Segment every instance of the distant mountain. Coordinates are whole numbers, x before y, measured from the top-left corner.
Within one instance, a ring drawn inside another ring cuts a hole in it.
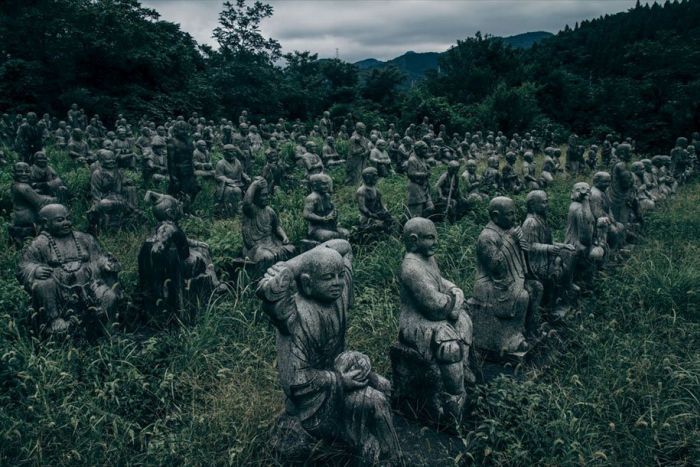
[[[418,53],[410,51],[402,55],[387,61],[382,61],[372,58],[365,59],[354,63],[360,70],[362,75],[367,73],[371,70],[391,66],[395,66],[406,75],[406,85],[422,79],[427,71],[438,67],[438,60],[443,52],[430,52]],[[538,31],[536,32],[529,32],[503,38],[503,41],[515,48],[527,49],[536,43],[542,40],[553,36],[553,34],[545,31]]]

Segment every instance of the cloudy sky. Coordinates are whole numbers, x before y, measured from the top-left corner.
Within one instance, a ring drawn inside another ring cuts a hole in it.
[[[261,28],[264,34],[280,41],[285,52],[296,50],[308,50],[318,54],[322,58],[338,55],[341,59],[352,62],[371,57],[384,60],[393,58],[409,50],[419,52],[444,51],[458,40],[471,36],[478,31],[497,36],[506,36],[531,31],[544,31],[557,32],[567,24],[572,25],[581,20],[595,18],[603,14],[624,11],[634,6],[636,0],[307,0],[267,0],[274,8],[274,16],[263,21]],[[199,42],[217,45],[210,36],[218,21],[218,15],[222,8],[222,0],[142,0],[143,6],[156,9],[165,20],[178,23]]]

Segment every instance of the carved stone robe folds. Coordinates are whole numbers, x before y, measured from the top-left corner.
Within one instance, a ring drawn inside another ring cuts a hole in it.
[[[348,252],[345,256],[344,287],[341,296],[333,303],[321,304],[297,292],[296,281],[292,271],[286,268],[272,276],[266,275],[259,283],[257,294],[263,301],[263,307],[277,331],[277,351],[279,378],[285,397],[285,406],[287,415],[297,418],[305,430],[314,437],[325,439],[340,439],[359,449],[365,443],[367,434],[372,433],[383,449],[398,451],[389,402],[382,392],[372,387],[371,376],[369,385],[345,395],[338,373],[334,371],[334,361],[345,349],[345,336],[347,325],[347,314],[353,302],[352,254]]]
[[[476,247],[477,259],[477,270],[472,299],[475,346],[496,352],[516,350],[525,337],[525,331],[535,332],[539,322],[539,305],[542,293],[542,284],[535,280],[526,280],[527,263],[518,241],[513,238],[511,231],[505,231],[493,222],[489,222],[479,236]]]
[[[244,244],[243,251],[243,255],[256,262],[265,262],[267,266],[277,261],[284,260],[291,256],[295,248],[291,245],[284,245],[281,240],[277,235],[277,231],[279,227],[278,217],[274,210],[268,206],[261,208],[252,203],[244,203],[243,209],[244,213],[242,220],[242,232]]]

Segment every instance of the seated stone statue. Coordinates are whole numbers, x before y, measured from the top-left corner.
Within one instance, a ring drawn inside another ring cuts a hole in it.
[[[540,187],[536,175],[536,164],[534,161],[534,156],[532,151],[526,151],[523,156],[522,171],[523,179],[525,188],[532,190],[539,190]]]
[[[406,165],[406,171],[409,181],[407,191],[407,207],[409,217],[428,217],[432,214],[434,207],[430,191],[429,179],[430,173],[427,162],[428,152],[428,147],[425,142],[419,141],[414,146],[414,151],[409,158]]]
[[[487,166],[481,177],[482,186],[480,190],[489,196],[493,196],[499,194],[503,188],[501,174],[498,169],[500,164],[499,156],[490,156],[487,160]]]
[[[381,194],[377,188],[378,173],[376,168],[372,167],[366,167],[362,173],[363,183],[356,192],[356,197],[358,206],[360,213],[360,220],[359,229],[362,233],[379,232],[390,233],[396,229],[396,222],[384,205]]]
[[[478,166],[476,160],[472,159],[468,159],[466,162],[466,168],[462,175],[463,180],[465,184],[467,194],[467,200],[470,205],[483,201],[488,201],[488,195],[479,191],[482,185],[481,178],[476,171]]]
[[[321,173],[324,171],[324,167],[323,162],[321,158],[317,153],[317,147],[314,141],[308,141],[305,145],[305,151],[302,155],[300,159],[301,162],[306,171],[307,177],[311,175]]]
[[[213,178],[215,175],[215,171],[211,161],[209,152],[206,141],[202,140],[198,140],[195,145],[195,148],[193,152],[193,161],[195,173],[196,176],[204,178]]]
[[[31,174],[29,165],[23,162],[19,162],[15,164],[13,171],[13,183],[11,187],[11,195],[13,206],[12,224],[8,226],[9,237],[18,247],[22,246],[27,238],[34,238],[36,231],[36,227],[39,223],[38,212],[43,206],[57,202],[56,198],[44,195],[35,190],[30,183],[30,178]]]
[[[31,185],[37,192],[46,196],[50,196],[62,198],[67,194],[67,188],[56,172],[48,163],[48,158],[44,152],[40,151],[33,155],[33,163],[31,167]]]
[[[256,263],[258,272],[263,272],[275,262],[283,261],[293,256],[295,249],[279,222],[277,214],[269,204],[269,195],[268,184],[264,178],[258,177],[248,187],[243,203],[242,233],[243,239],[243,256]]]
[[[322,173],[313,175],[309,177],[312,193],[306,197],[304,205],[303,216],[308,222],[308,239],[312,242],[322,242],[333,239],[344,239],[348,237],[349,232],[345,229],[338,227],[337,222],[338,213],[331,198],[333,191],[333,186],[332,179],[327,175]]]
[[[92,206],[87,215],[93,230],[111,229],[116,230],[135,223],[139,218],[140,213],[136,207],[136,191],[132,183],[124,177],[117,165],[118,161],[116,155],[110,150],[100,150],[98,154],[99,160],[91,176],[90,182],[91,188]]]
[[[136,168],[136,154],[132,146],[132,143],[128,137],[126,127],[118,127],[116,133],[116,139],[113,140],[113,150],[117,158],[119,168],[132,169]]]
[[[472,299],[469,300],[474,324],[474,342],[477,347],[496,353],[497,355],[528,350],[531,346],[531,341],[538,337],[540,322],[539,309],[543,288],[540,282],[532,278],[527,265],[525,254],[530,247],[519,228],[514,229],[516,212],[514,202],[508,197],[495,197],[490,201],[488,209],[491,220],[480,234],[476,245],[477,267]]]
[[[215,195],[216,199],[217,208],[220,214],[227,217],[239,215],[242,192],[250,182],[250,177],[244,172],[243,165],[236,156],[236,147],[233,145],[225,145],[223,149],[223,154],[224,158],[218,161],[216,167],[216,179],[219,184]]]
[[[85,140],[83,131],[81,129],[77,128],[72,131],[70,140],[67,146],[67,149],[71,158],[79,162],[89,164],[95,161],[94,157],[89,148],[89,143]]]
[[[460,165],[459,161],[449,161],[447,171],[440,176],[435,186],[437,197],[435,212],[443,215],[443,217],[453,223],[459,220],[465,215],[469,208],[469,203],[462,193],[460,187],[460,182],[458,173]]]
[[[512,152],[508,152],[505,157],[505,163],[501,170],[501,183],[503,192],[517,194],[521,192],[523,188],[522,183],[515,170],[515,164],[517,157],[516,153]]]
[[[122,294],[118,279],[119,265],[115,258],[102,250],[95,237],[72,229],[68,210],[61,204],[47,204],[38,213],[43,229],[24,252],[19,264],[17,277],[32,298],[33,321],[42,334],[97,334],[108,321],[116,318]]]
[[[474,383],[475,378],[469,366],[469,353],[472,342],[472,322],[464,307],[464,294],[456,285],[443,277],[434,256],[437,239],[437,234],[434,224],[428,219],[418,217],[408,220],[403,229],[403,235],[406,251],[399,273],[401,310],[399,320],[399,342],[391,351],[395,390],[395,397],[400,401],[414,401],[418,407],[425,407],[427,417],[433,421],[459,422],[462,418],[466,399],[465,383]]]
[[[285,262],[278,263],[269,269],[258,285],[257,293],[263,303],[263,308],[277,332],[277,360],[280,382],[285,398],[285,411],[280,417],[272,437],[273,448],[288,461],[297,455],[303,460],[316,440],[339,441],[347,445],[368,465],[396,461],[399,455],[399,447],[388,397],[391,386],[387,380],[372,371],[369,359],[361,353],[345,351],[345,338],[348,314],[353,301],[352,255],[350,244],[342,240],[332,240]],[[320,174],[311,177],[326,177]]]
[[[645,185],[644,176],[645,171],[643,162],[639,161],[636,161],[631,164],[631,171],[633,176],[636,193],[637,202],[639,206],[639,212],[642,217],[647,213],[655,209],[655,202],[649,188]]]
[[[281,187],[285,180],[286,170],[287,168],[285,163],[281,161],[277,149],[271,146],[266,152],[266,162],[262,171],[262,176],[266,179],[270,193],[274,193],[275,189]]]
[[[529,243],[529,248],[526,254],[532,271],[536,278],[542,283],[544,288],[543,301],[552,307],[554,319],[563,319],[569,310],[577,291],[571,282],[571,269],[573,265],[575,246],[569,244],[553,242],[552,234],[547,222],[548,198],[546,191],[536,190],[528,193],[526,200],[527,210],[527,216],[521,227],[523,238]]]
[[[328,136],[325,140],[324,144],[322,148],[322,158],[324,166],[331,167],[342,164],[346,161],[341,158],[337,151],[335,147],[335,141],[332,136]]]
[[[147,319],[162,323],[169,323],[175,320],[187,321],[200,309],[206,306],[213,292],[223,288],[215,272],[207,244],[188,238],[177,223],[182,215],[182,203],[173,197],[149,191],[145,195],[145,201],[153,205],[152,212],[158,223],[152,236],[148,237],[141,247],[138,258],[139,282],[138,289],[142,294],[144,310]]]

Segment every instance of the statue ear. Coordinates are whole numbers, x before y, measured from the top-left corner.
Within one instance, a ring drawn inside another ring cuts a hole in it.
[[[311,279],[310,275],[306,273],[302,273],[299,277],[299,283],[300,283],[303,294],[307,296],[311,294]]]

